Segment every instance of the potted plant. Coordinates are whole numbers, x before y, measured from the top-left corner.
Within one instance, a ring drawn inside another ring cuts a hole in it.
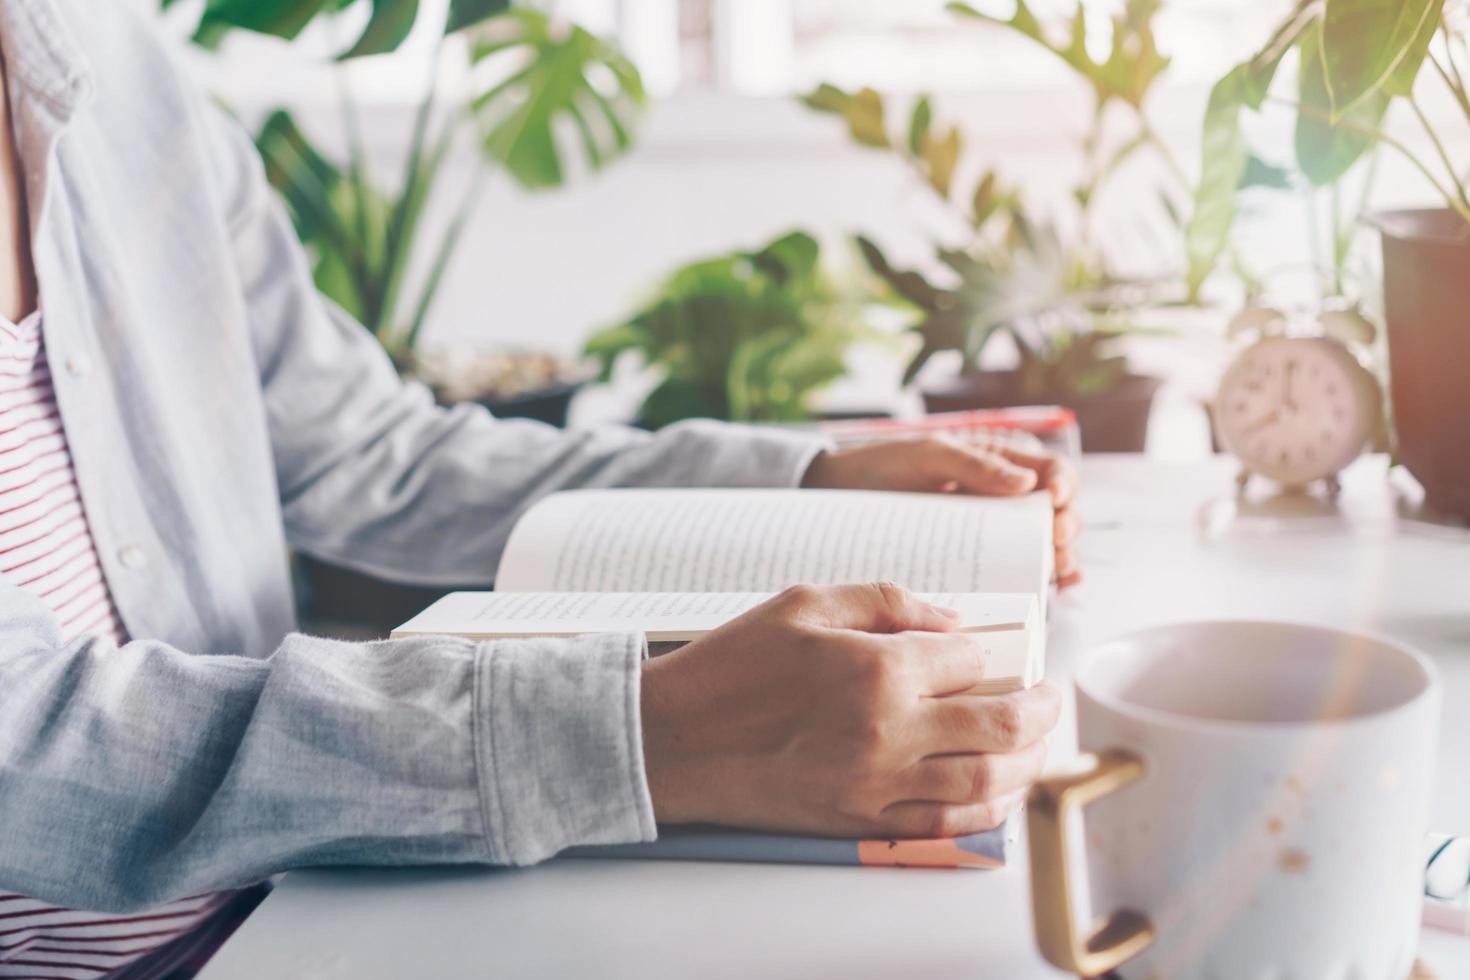
[[[739,251],[694,262],[673,272],[645,306],[625,321],[598,332],[587,341],[585,353],[600,364],[600,380],[608,381],[624,356],[635,353],[661,376],[638,410],[638,423],[651,428],[694,417],[751,422],[792,422],[812,418],[811,396],[844,373],[844,353],[861,332],[852,308],[829,283],[820,266],[818,241],[806,233],[792,232],[754,251]]]
[[[1470,422],[1470,394],[1457,353],[1470,341],[1470,318],[1464,302],[1464,284],[1470,280],[1470,183],[1423,106],[1419,84],[1442,86],[1465,121],[1470,123],[1469,55],[1466,48],[1469,14],[1461,5],[1457,20],[1443,0],[1300,0],[1257,55],[1233,68],[1212,90],[1204,128],[1204,164],[1187,238],[1191,283],[1197,287],[1217,264],[1236,214],[1236,191],[1249,156],[1241,115],[1277,106],[1294,113],[1296,167],[1314,186],[1332,184],[1370,151],[1381,147],[1408,160],[1442,197],[1438,207],[1381,214],[1374,221],[1383,235],[1383,284],[1396,456],[1424,487],[1429,507],[1470,518],[1470,455],[1465,452],[1463,431]],[[1422,154],[1384,130],[1387,117],[1398,110],[1414,116],[1431,150]],[[1274,84],[1280,64],[1293,51],[1300,65],[1294,91],[1283,92]]]
[[[626,151],[646,99],[638,71],[612,44],[577,26],[503,0],[451,0],[438,35],[444,39],[465,31],[478,87],[459,103],[441,107],[436,71],[431,71],[407,137],[402,182],[390,191],[373,178],[365,150],[361,120],[346,77],[341,80],[340,101],[348,138],[348,158],[339,164],[321,153],[286,109],[270,113],[255,138],[268,179],[281,195],[312,261],[317,288],[375,334],[402,373],[426,381],[441,400],[479,400],[499,414],[520,414],[564,424],[568,402],[583,378],[563,361],[542,353],[498,349],[436,353],[421,350],[420,336],[444,276],[490,176],[500,172],[531,191],[561,186],[574,168],[598,168]],[[380,632],[401,622],[445,591],[383,581],[300,554],[296,559],[311,619]],[[335,15],[362,0],[213,0],[204,7],[194,40],[212,46],[234,28],[294,39],[314,18]],[[338,61],[393,51],[403,42],[421,14],[417,0],[374,0],[365,30]],[[460,203],[446,227],[425,228],[425,205],[443,182],[444,164],[461,137],[474,139],[476,164],[467,187],[456,189]],[[422,251],[429,252],[428,272],[416,286],[408,281],[409,264]],[[580,162],[570,159],[567,144],[580,150]],[[452,47],[441,43],[435,57],[445,57]],[[577,138],[569,144],[558,136],[561,129]]]
[[[947,6],[955,15],[1016,31],[1073,69],[1087,84],[1093,102],[1092,127],[1081,141],[1086,173],[1068,199],[1076,210],[1066,221],[1040,219],[995,170],[986,170],[968,187],[956,179],[965,142],[957,126],[937,126],[931,101],[923,96],[912,107],[903,133],[890,132],[888,100],[870,88],[851,93],[826,83],[804,98],[809,107],[843,118],[854,141],[898,155],[954,219],[955,233],[935,245],[935,260],[930,271],[896,268],[877,243],[860,236],[858,244],[871,267],[899,299],[917,311],[918,351],[905,370],[905,382],[913,381],[933,354],[954,349],[963,355],[958,376],[924,381],[921,389],[930,412],[1042,403],[1063,404],[1077,411],[1084,448],[1094,451],[1140,451],[1144,445],[1149,412],[1159,380],[1129,371],[1119,341],[1135,328],[1135,312],[1182,299],[1182,282],[1167,269],[1152,277],[1127,276],[1114,269],[1097,238],[1099,192],[1137,155],[1152,154],[1162,161],[1170,185],[1159,188],[1160,211],[1170,228],[1179,228],[1175,202],[1192,187],[1158,135],[1146,112],[1147,97],[1170,60],[1156,49],[1152,24],[1158,0],[1130,0],[1114,20],[1110,52],[1099,62],[1088,51],[1087,23],[1080,5],[1057,35],[1069,39],[1059,43],[1024,0],[1018,0],[1011,18],[998,18],[957,2]],[[987,370],[981,358],[1001,338],[1009,338],[1018,363],[1012,370]],[[1112,105],[1126,107],[1127,131],[1121,137],[1113,130]]]
[[[270,180],[285,201],[299,236],[312,254],[317,287],[372,331],[404,373],[423,379],[443,401],[478,400],[500,415],[528,415],[564,425],[567,407],[582,378],[575,364],[531,350],[462,347],[434,355],[421,349],[421,333],[449,265],[491,174],[501,170],[527,190],[561,186],[572,167],[556,134],[559,126],[577,134],[584,164],[596,169],[625,151],[645,99],[638,71],[613,45],[579,27],[555,21],[540,11],[510,7],[508,0],[451,3],[443,34],[473,31],[468,55],[473,66],[490,66],[474,78],[496,78],[436,119],[438,72],[431,72],[409,135],[401,186],[389,192],[373,181],[347,79],[342,80],[342,113],[348,121],[349,159],[340,166],[319,152],[286,109],[267,117],[256,138]],[[455,190],[462,203],[447,226],[430,231],[422,227],[426,203],[440,187],[444,164],[457,139],[468,132],[474,136],[480,152],[468,186]],[[300,29],[303,13],[288,19],[292,7],[325,9],[320,2],[279,3],[276,17],[268,20],[235,5],[207,8],[200,34],[215,38],[222,23],[290,36]],[[384,8],[401,8],[393,33],[368,31],[342,58],[381,53],[399,44],[416,16],[417,3],[374,3],[373,20],[390,18]],[[407,270],[421,248],[431,255],[429,270],[414,291],[407,288]]]

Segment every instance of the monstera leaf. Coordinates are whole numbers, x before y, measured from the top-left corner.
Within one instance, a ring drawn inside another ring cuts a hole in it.
[[[568,171],[559,130],[568,129],[575,133],[587,162],[594,170],[629,148],[632,129],[647,99],[637,69],[612,44],[577,26],[552,19],[537,11],[517,9],[493,20],[473,48],[472,59],[480,73],[500,69],[500,78],[473,98],[473,110],[484,131],[482,147],[526,188],[554,187],[564,182]]]
[[[1106,58],[1097,62],[1089,52],[1085,12],[1080,1],[1067,25],[1067,40],[1064,45],[1053,39],[1025,0],[1017,0],[1012,17],[1005,18],[982,12],[964,1],[946,4],[949,11],[958,15],[1007,27],[1027,37],[1058,57],[1092,85],[1100,104],[1116,98],[1136,107],[1142,106],[1156,78],[1168,67],[1170,59],[1159,52],[1152,28],[1152,17],[1161,0],[1128,0],[1122,11],[1114,16],[1111,45]]]
[[[371,4],[371,11],[367,25],[355,43],[339,57],[351,58],[394,51],[409,34],[420,12],[419,0],[207,0],[195,36],[196,42],[212,47],[228,30],[241,29],[292,40],[318,16],[336,14],[356,4]],[[451,0],[444,32],[451,33],[472,26],[504,12],[510,7],[510,0]],[[171,7],[176,0],[161,0],[162,7]]]

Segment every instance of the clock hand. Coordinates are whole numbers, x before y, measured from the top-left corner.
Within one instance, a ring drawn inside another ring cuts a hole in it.
[[[1262,429],[1275,424],[1280,420],[1280,409],[1274,409],[1263,417],[1250,425],[1242,431],[1242,435],[1250,435]]]

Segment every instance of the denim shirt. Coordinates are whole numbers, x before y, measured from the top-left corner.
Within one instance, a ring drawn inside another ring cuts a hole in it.
[[[569,845],[647,840],[656,835],[640,750],[638,635],[484,644],[437,638],[352,644],[294,635],[288,548],[396,580],[435,584],[489,580],[513,523],[538,497],[569,486],[794,485],[819,447],[807,438],[694,422],[651,435],[619,427],[565,432],[527,421],[498,421],[476,406],[439,410],[423,388],[402,383],[370,335],[314,291],[307,260],[265,179],[250,139],[184,76],[121,0],[0,0],[0,28],[56,394],[104,572],[131,641],[120,648],[94,638],[63,644],[51,613],[12,584],[0,583],[0,887],[75,908],[130,910],[311,865],[538,861]]]

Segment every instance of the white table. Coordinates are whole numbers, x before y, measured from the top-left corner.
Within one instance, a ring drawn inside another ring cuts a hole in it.
[[[1015,867],[991,872],[560,860],[528,870],[317,871],[290,874],[203,974],[205,980],[261,977],[454,980],[496,977],[760,978],[1057,977],[1033,949],[1024,857]],[[1147,625],[1194,618],[1278,618],[1376,630],[1411,642],[1437,660],[1446,696],[1433,824],[1446,832],[1470,833],[1470,532],[1398,518],[1381,459],[1364,459],[1349,472],[1343,500],[1313,516],[1239,516],[1229,519],[1232,469],[1226,460],[1170,465],[1129,457],[1097,457],[1084,462],[1085,585],[1059,600],[1052,613],[1048,673],[1066,686],[1082,652],[1106,637]],[[1470,977],[1470,940],[1426,931],[1420,957],[1444,980]],[[1052,749],[1075,744],[1070,710]]]

